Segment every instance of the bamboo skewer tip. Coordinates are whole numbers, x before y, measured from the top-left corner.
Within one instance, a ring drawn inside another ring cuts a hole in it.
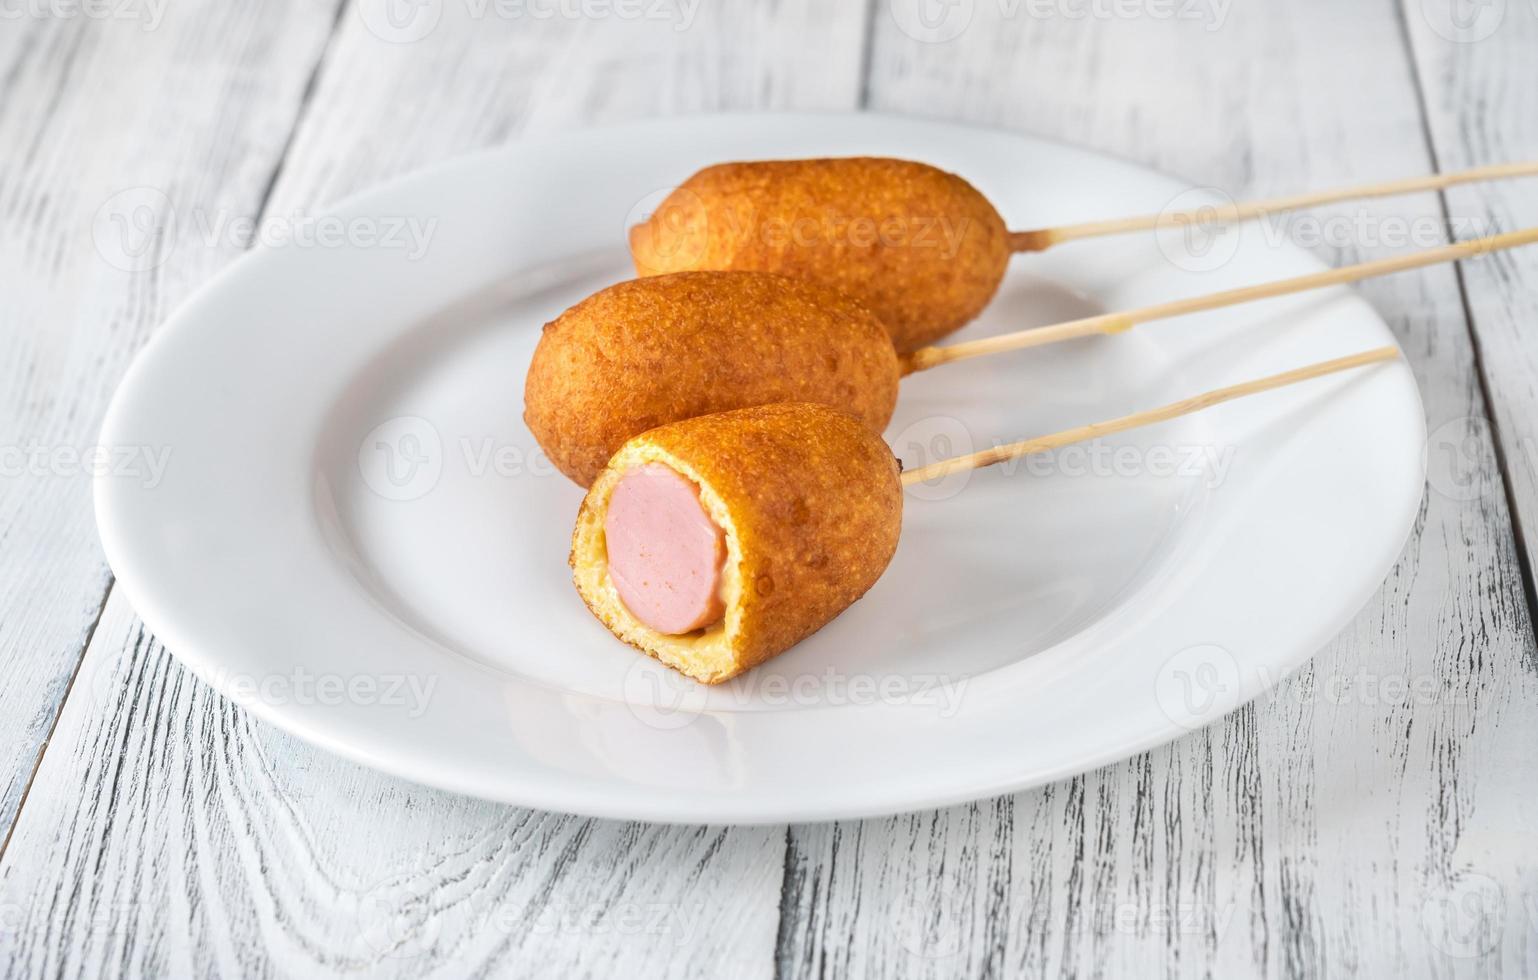
[[[1171,211],[1008,232],[1008,246],[1012,252],[1040,252],[1059,244],[1072,241],[1154,229],[1172,223],[1228,224],[1249,220],[1271,214],[1357,199],[1368,199],[1439,190],[1468,183],[1538,176],[1538,160],[1480,166],[1447,173],[1397,179],[1245,202],[1210,205],[1199,209]]]
[[[1124,332],[1139,324],[1299,293],[1438,264],[1483,256],[1498,251],[1538,243],[1538,226],[1489,236],[1289,278],[1158,303],[1131,310],[1109,313],[952,344],[923,347],[900,357],[900,370],[904,376],[955,361],[1049,344],[1094,335]]]

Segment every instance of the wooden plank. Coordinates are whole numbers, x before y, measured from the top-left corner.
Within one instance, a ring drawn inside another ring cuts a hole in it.
[[[557,975],[663,975],[677,962],[715,964],[743,976],[766,975],[774,939],[784,838],[782,829],[674,828],[577,819],[452,797],[383,777],[304,745],[251,717],[193,678],[137,622],[127,604],[114,599],[109,605],[0,875],[0,958],[13,965],[12,975],[291,976],[350,973],[408,976],[496,974],[518,964]]]
[[[519,973],[564,976],[766,976],[773,970],[785,829],[671,828],[574,819],[484,804],[399,782],[331,757],[251,720],[191,678],[142,629],[116,594],[110,601],[0,870],[0,907],[14,928],[0,928],[0,959],[20,964],[16,974],[170,974],[311,975],[342,972],[408,976]],[[858,98],[864,10],[785,2],[772,9],[736,2],[700,6],[685,31],[669,20],[504,19],[479,5],[425,5],[440,16],[419,39],[383,38],[365,2],[342,17],[304,120],[270,198],[269,216],[304,212],[388,176],[526,132],[698,108],[854,106]]]
[[[415,42],[389,43],[375,6],[392,0],[363,0],[345,18],[319,92],[274,195],[275,214],[303,205],[320,205],[399,173],[516,136],[623,122],[654,115],[739,109],[852,108],[858,98],[864,13],[848,9],[825,13],[814,4],[792,2],[768,9],[740,0],[727,4],[687,0],[649,0],[645,5],[615,4],[614,9],[645,7],[644,18],[596,17],[502,18],[495,3],[429,3],[417,9],[440,12],[431,31]]]
[[[1450,493],[1507,493],[1523,549],[1529,605],[1536,603],[1533,571],[1538,540],[1538,350],[1532,342],[1532,324],[1538,321],[1538,255],[1525,250],[1465,268],[1460,281],[1493,414],[1434,420],[1430,449]],[[1538,43],[1538,2],[1467,6],[1405,3],[1403,14],[1411,40],[1434,154],[1441,168],[1453,169],[1488,161],[1538,158],[1538,63],[1532,55]],[[1465,235],[1482,229],[1538,226],[1538,181],[1454,188],[1446,195],[1445,206],[1453,231]],[[1487,440],[1492,421],[1506,484],[1471,484],[1462,460],[1469,432],[1476,429]],[[1454,9],[1465,15],[1452,20]]]
[[[1397,567],[1355,623],[1274,694],[1171,746],[1040,791],[914,817],[793,829],[778,963],[785,974],[1218,976],[1315,974],[1526,975],[1538,964],[1531,914],[1538,888],[1531,805],[1538,767],[1526,749],[1538,734],[1538,682],[1531,671],[1532,629],[1503,496],[1460,493],[1429,492],[1416,531]],[[872,108],[961,118],[1037,132],[1132,157],[1242,197],[1430,170],[1407,50],[1393,8],[1312,0],[1289,4],[1203,5],[1104,5],[1113,17],[1069,17],[1089,5],[952,3],[926,27],[910,21],[905,3],[877,20],[869,88]],[[1484,412],[1455,274],[1444,267],[1363,286],[1407,349],[1433,423]],[[1318,254],[1334,263],[1369,258],[1444,236],[1437,198],[1423,197],[1343,207],[1250,230],[1307,243],[1322,232],[1340,236]],[[1474,484],[1499,480],[1488,433],[1474,432],[1460,459]]]
[[[106,596],[109,580],[90,505],[90,475],[94,466],[127,467],[151,482],[168,462],[165,447],[109,447],[107,456],[95,456],[97,432],[108,398],[131,357],[153,329],[192,287],[243,250],[243,242],[205,230],[223,218],[257,210],[296,116],[307,79],[330,30],[334,9],[321,0],[285,0],[256,8],[210,3],[112,5],[110,17],[54,16],[47,5],[15,9],[0,34],[0,269],[0,467],[0,670],[6,678],[6,709],[0,712],[0,839],[7,835]]]

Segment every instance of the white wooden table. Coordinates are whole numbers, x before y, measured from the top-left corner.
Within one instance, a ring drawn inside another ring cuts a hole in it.
[[[1538,251],[1515,253],[1366,284],[1415,366],[1429,419],[1431,488],[1404,556],[1356,622],[1275,693],[1170,746],[1038,791],[889,820],[739,829],[623,824],[506,808],[421,789],[335,759],[249,717],[185,673],[117,593],[96,539],[85,464],[109,395],[132,357],[174,307],[250,244],[240,219],[277,222],[409,169],[527,134],[698,110],[862,107],[1015,128],[1129,156],[1241,197],[1538,156],[1538,0],[777,0],[526,0],[113,0],[0,4],[0,775],[0,962],[6,975],[445,976],[1243,975],[1534,976],[1538,970],[1538,687],[1531,529],[1538,526]],[[1538,186],[1526,182],[1343,207],[1280,226],[1331,262],[1353,261],[1480,231],[1538,224]],[[158,202],[157,253],[136,273],[102,260],[100,223],[124,191]]]

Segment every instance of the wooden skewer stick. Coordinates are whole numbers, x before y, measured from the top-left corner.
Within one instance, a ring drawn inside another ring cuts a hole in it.
[[[1482,181],[1538,176],[1538,161],[1484,166],[1457,172],[1398,180],[1198,209],[1082,223],[1051,228],[1011,232],[1009,236],[1010,249],[1015,252],[1042,251],[1064,242],[1136,231],[1152,230],[1161,226],[1211,225],[1239,222],[1268,214],[1352,200],[1394,196]]]
[[[951,345],[919,348],[902,358],[902,370],[905,375],[954,361],[1049,344],[1092,335],[1119,333],[1143,323],[1316,289],[1485,254],[1538,242],[1538,226],[1390,258],[1352,265],[1292,278],[1161,303],[1129,311],[1108,313]]]
[[[940,461],[904,472],[900,481],[906,486],[949,475],[956,472],[988,466],[1007,460],[1162,422],[1197,412],[1221,403],[1367,365],[1396,359],[1400,356],[1397,347],[1386,346],[1214,390],[1156,408],[1113,419],[1076,427],[1056,433]]]

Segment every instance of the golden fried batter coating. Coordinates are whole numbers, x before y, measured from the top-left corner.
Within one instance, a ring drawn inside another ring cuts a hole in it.
[[[853,416],[820,405],[783,403],[693,418],[651,430],[627,442],[593,483],[578,515],[570,559],[577,589],[595,616],[619,638],[695,679],[714,685],[777,655],[821,628],[863,595],[882,575],[898,545],[903,497],[897,460],[881,438]],[[688,635],[664,635],[648,628],[626,610],[607,574],[603,524],[610,492],[631,467],[660,461],[697,484],[705,510],[726,535],[727,557],[721,573],[726,612],[722,622]]]
[[[882,320],[900,354],[928,344],[971,321],[994,296],[1010,257],[1006,225],[986,198],[962,178],[922,163],[886,158],[834,158],[721,164],[700,170],[669,195],[648,221],[631,229],[630,246],[638,273],[643,276],[693,269],[768,271],[810,280],[835,288],[865,305]]]
[[[881,322],[856,302],[816,284],[763,273],[694,272],[627,281],[605,289],[574,306],[545,327],[530,366],[525,389],[525,421],[555,466],[586,487],[625,441],[650,428],[694,416],[781,401],[817,402],[850,411],[876,432],[885,427],[895,407],[901,368]]]

